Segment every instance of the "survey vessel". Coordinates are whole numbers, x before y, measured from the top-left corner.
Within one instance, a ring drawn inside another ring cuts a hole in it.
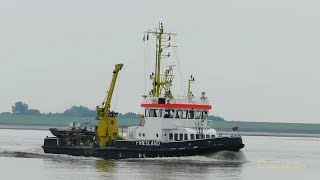
[[[169,66],[163,71],[161,62],[171,54],[165,54],[165,50],[171,47],[170,41],[176,34],[165,32],[162,23],[156,30],[149,30],[145,32],[144,40],[149,40],[149,35],[154,35],[156,40],[156,49],[155,68],[153,73],[149,77],[151,81],[151,89],[148,94],[143,96],[143,101],[141,105],[143,112],[139,120],[139,125],[128,127],[126,136],[119,135],[117,113],[110,110],[111,101],[118,75],[124,64],[116,64],[113,72],[113,76],[107,96],[101,106],[97,106],[97,126],[92,130],[84,129],[73,130],[72,133],[68,130],[60,131],[56,129],[50,129],[55,136],[45,138],[43,148],[45,153],[60,154],[65,154],[77,156],[87,156],[100,157],[106,159],[140,158],[153,157],[173,157],[201,155],[223,150],[238,151],[244,147],[241,135],[235,134],[226,136],[219,134],[208,122],[208,118],[209,112],[212,108],[206,93],[202,92],[198,98],[191,91],[191,85],[195,80],[192,75],[187,82],[187,92],[185,97],[174,97],[172,90],[174,79],[173,66]]]

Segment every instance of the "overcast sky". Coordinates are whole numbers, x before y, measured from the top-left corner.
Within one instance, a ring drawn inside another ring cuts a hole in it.
[[[144,91],[144,45],[142,38],[145,30],[156,27],[161,20],[167,30],[179,34],[174,42],[179,46],[179,58],[181,73],[186,81],[190,74],[194,75],[197,81],[193,87],[194,94],[198,95],[204,90],[209,97],[214,108],[211,114],[221,116],[228,120],[290,122],[306,122],[319,123],[320,117],[320,61],[320,0],[221,0],[193,1],[181,0],[141,1],[137,0],[117,1],[43,0],[0,0],[0,112],[11,111],[11,106],[17,101],[26,102],[32,108],[39,109],[43,112],[61,112],[73,105],[83,105],[92,109],[103,101],[112,75],[114,64],[121,62],[126,64],[121,72],[116,110],[120,112],[142,112],[140,105]],[[147,65],[149,68],[154,61],[152,50],[154,46],[151,41],[149,45],[150,53]],[[182,82],[183,78],[176,78],[176,85],[186,87],[186,82]],[[179,68],[175,66],[176,74],[180,75]],[[176,93],[183,93],[181,89],[177,88]],[[177,61],[170,61],[174,65],[178,65]]]

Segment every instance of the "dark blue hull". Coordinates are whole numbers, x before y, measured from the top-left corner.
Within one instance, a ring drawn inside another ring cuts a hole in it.
[[[164,142],[145,140],[139,141],[117,140],[113,146],[104,147],[80,146],[60,146],[57,139],[57,143],[46,143],[46,138],[43,148],[45,153],[58,154],[64,154],[76,156],[87,156],[98,157],[106,159],[118,159],[133,158],[156,157],[171,157],[190,156],[206,154],[224,150],[234,151],[238,151],[244,147],[241,137],[237,136],[238,137],[221,137],[209,139],[204,139],[187,141],[173,142]]]

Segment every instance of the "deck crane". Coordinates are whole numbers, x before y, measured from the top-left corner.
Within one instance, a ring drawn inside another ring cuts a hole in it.
[[[117,119],[118,113],[114,112],[110,110],[112,97],[116,83],[119,72],[122,68],[124,64],[116,64],[113,72],[113,76],[106,99],[103,102],[101,106],[97,106],[97,111],[98,115],[97,120],[98,118],[98,127],[96,133],[96,139],[99,143],[100,147],[104,147],[105,146],[111,141],[115,140],[118,136],[118,121]]]

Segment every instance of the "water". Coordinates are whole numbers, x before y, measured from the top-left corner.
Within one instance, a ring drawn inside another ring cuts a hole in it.
[[[256,179],[301,179],[305,180],[312,179],[320,179],[320,174],[318,171],[320,163],[320,138],[302,137],[285,137],[247,136],[243,137],[246,147],[238,153],[225,151],[205,156],[162,158],[128,159],[129,160],[104,160],[97,158],[75,157],[64,155],[56,155],[44,154],[40,146],[41,146],[44,137],[51,134],[47,131],[39,130],[16,130],[0,129],[0,179],[40,179],[87,179],[153,179]]]

